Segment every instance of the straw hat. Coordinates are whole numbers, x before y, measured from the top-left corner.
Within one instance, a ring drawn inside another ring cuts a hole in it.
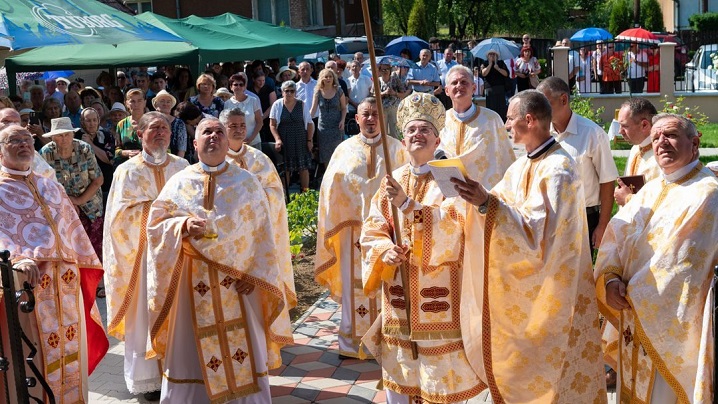
[[[121,111],[127,114],[127,112],[126,108],[123,104],[119,102],[115,102],[110,110],[110,112],[117,111]]]
[[[70,84],[70,80],[66,79],[68,78],[61,77],[56,79],[56,82],[63,82],[67,84],[68,85]]]
[[[173,108],[176,104],[176,98],[171,94],[165,90],[163,89],[155,95],[152,99],[152,104],[156,109],[156,101],[161,98],[168,98],[171,100],[171,104],[170,108]]]
[[[102,96],[100,92],[96,89],[92,87],[88,86],[85,87],[85,88],[81,90],[79,94],[82,100],[86,95],[90,94],[95,98],[102,99]]]
[[[222,96],[226,96],[229,97],[233,96],[233,92],[232,94],[227,88],[223,87],[221,87],[214,93],[214,97],[215,96],[222,98]]]
[[[291,72],[291,76],[290,79],[293,80],[295,79],[297,74],[294,70],[287,66],[281,66],[279,70],[275,77],[279,81],[283,73],[287,71]]]
[[[397,122],[400,129],[403,129],[410,122],[416,120],[422,120],[431,123],[436,129],[438,134],[444,128],[445,122],[445,109],[442,103],[433,95],[426,93],[415,92],[403,99],[399,105],[397,115]]]
[[[75,132],[79,130],[78,128],[74,128],[71,121],[69,117],[62,117],[58,118],[51,119],[51,128],[50,132],[41,135],[46,138],[51,138],[52,136],[61,134],[69,132]]]

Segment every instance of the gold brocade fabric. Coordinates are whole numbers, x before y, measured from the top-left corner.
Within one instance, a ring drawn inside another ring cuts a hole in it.
[[[255,176],[233,164],[226,164],[219,172],[207,174],[196,164],[183,170],[170,180],[152,205],[148,227],[148,298],[151,347],[148,351],[148,357],[162,358],[166,351],[171,332],[193,332],[202,368],[204,383],[211,401],[250,394],[257,389],[249,388],[255,385],[254,359],[249,348],[249,333],[256,333],[266,339],[269,370],[281,366],[280,347],[293,342],[282,275],[277,257],[269,205],[263,187]],[[174,330],[169,320],[174,307],[177,286],[185,268],[191,269],[192,301],[194,330]],[[239,280],[251,283],[263,304],[261,308],[265,329],[247,329],[244,312],[234,283]],[[217,238],[182,238],[182,229],[188,217],[211,218],[216,226]],[[211,216],[203,207],[206,201],[214,200]]]
[[[446,112],[446,124],[441,133],[441,142],[440,147],[448,157],[459,157],[464,165],[470,178],[479,182],[487,189],[491,189],[502,179],[505,172],[515,160],[512,145],[500,116],[491,110],[477,106],[477,112],[472,120],[463,124],[455,115],[453,109]]]
[[[361,230],[362,220],[368,215],[371,199],[378,189],[386,173],[382,142],[387,140],[391,164],[396,167],[404,165],[409,158],[400,142],[393,138],[387,137],[372,145],[365,144],[358,135],[340,143],[335,151],[324,175],[320,190],[315,277],[318,283],[327,287],[335,300],[342,301],[342,285],[346,282],[352,282],[352,301],[354,305],[351,337],[357,346],[361,338],[377,317],[377,299],[367,297],[363,292],[361,266],[361,252],[357,247]],[[374,166],[370,169],[369,162],[373,149],[375,157]],[[343,251],[343,246],[350,245],[352,250],[348,252]],[[367,176],[372,170],[375,176]]]
[[[274,165],[270,159],[261,151],[249,146],[244,145],[239,153],[231,153],[227,155],[227,161],[233,162],[255,175],[260,182],[266,194],[270,209],[270,216],[274,222],[275,245],[277,246],[276,255],[282,274],[287,301],[290,309],[296,306],[297,300],[294,281],[294,274],[291,259],[288,225],[284,188]]]
[[[625,175],[644,175],[646,183],[652,180],[652,179],[660,177],[661,173],[660,167],[659,167],[650,144],[644,148],[635,145],[631,148],[627,162]]]
[[[679,403],[703,403],[712,401],[713,338],[712,332],[710,288],[713,268],[718,262],[718,223],[715,219],[715,213],[718,209],[718,181],[713,173],[700,165],[675,183],[667,183],[661,177],[649,182],[611,220],[604,235],[596,264],[596,290],[601,311],[617,330],[616,340],[607,342],[618,356],[612,359],[617,362],[621,383],[619,395],[621,402],[641,403],[650,402],[655,372],[659,373],[676,395]],[[605,299],[605,278],[606,274],[617,274],[627,285],[627,297],[632,309],[618,312],[608,306]]]
[[[150,205],[159,194],[168,179],[188,165],[186,160],[169,154],[164,164],[154,165],[145,162],[141,153],[117,167],[108,197],[103,230],[103,250],[108,324],[108,334],[123,341],[125,333],[125,314],[132,300],[137,298],[138,292],[136,285],[146,263],[146,228]]]
[[[84,272],[96,271],[95,284],[101,277],[101,265],[77,215],[75,208],[67,197],[63,189],[55,180],[33,174],[18,177],[0,171],[0,250],[8,250],[14,263],[23,259],[31,259],[38,265],[39,278],[34,290],[36,304],[34,312],[29,315],[20,314],[20,321],[26,323],[24,330],[38,350],[35,362],[53,392],[58,403],[74,403],[83,402],[87,392],[88,363],[92,370],[106,352],[108,344],[98,309],[94,301],[94,285],[92,299],[85,297],[84,302],[90,309],[83,307],[82,281]],[[5,310],[4,301],[0,307]]]
[[[56,178],[56,173],[54,169],[50,166],[40,154],[36,152],[33,159],[32,165],[32,169],[33,173],[39,176],[43,177],[57,181]]]
[[[382,365],[384,386],[399,393],[417,396],[434,403],[447,403],[466,400],[477,395],[485,388],[469,364],[461,341],[460,312],[462,263],[464,251],[463,218],[450,201],[446,201],[430,173],[414,175],[408,164],[394,172],[394,176],[410,198],[422,205],[398,215],[402,223],[402,243],[408,244],[411,250],[407,268],[407,291],[403,287],[400,275],[394,276],[394,267],[387,267],[381,259],[382,254],[393,246],[391,233],[392,215],[384,181],[372,201],[370,212],[363,225],[361,239],[364,289],[366,294],[372,296],[381,290],[382,313],[362,340],[366,347]],[[411,341],[416,341],[418,348],[418,359],[411,358]],[[406,329],[410,321],[411,335]]]
[[[467,244],[462,285],[462,334],[468,358],[480,378],[488,384],[495,403],[606,403],[606,395],[596,301],[594,295],[590,251],[583,194],[575,162],[559,145],[555,145],[535,161],[522,156],[509,168],[502,181],[492,189],[486,215],[480,215],[474,207],[468,208],[467,227]]]

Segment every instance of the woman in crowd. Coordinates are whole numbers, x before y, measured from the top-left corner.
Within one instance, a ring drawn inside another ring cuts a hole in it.
[[[73,138],[76,130],[68,117],[52,119],[51,130],[42,137],[53,139],[40,150],[41,155],[55,170],[57,180],[64,188],[70,200],[77,209],[80,220],[89,238],[98,257],[102,260],[103,204],[102,186],[104,179],[102,172],[99,167],[91,145]]]
[[[194,146],[193,140],[195,136],[195,130],[197,125],[204,116],[197,106],[188,101],[181,102],[175,110],[175,116],[185,124],[187,135],[187,142],[186,151],[184,157],[190,164],[194,164],[198,162]]]
[[[143,91],[136,88],[128,91],[126,95],[126,106],[130,115],[119,122],[117,126],[115,139],[116,145],[114,162],[115,166],[140,153],[142,149],[136,130],[138,122],[145,112],[146,101]]]
[[[648,56],[647,79],[648,77],[647,92],[651,93],[660,92],[660,52],[658,47],[655,46],[650,48]]]
[[[175,97],[165,90],[163,89],[152,98],[152,103],[155,110],[165,115],[170,123],[171,132],[170,145],[170,153],[184,158],[187,146],[187,134],[186,127],[183,121],[174,117],[171,113],[172,108],[176,105],[176,101]]]
[[[397,114],[398,106],[402,99],[408,94],[406,86],[402,83],[401,79],[397,73],[393,73],[390,64],[381,64],[378,66],[379,74],[380,88],[385,119],[389,135],[397,139],[401,139],[400,132],[397,127]],[[371,92],[373,96],[376,93],[372,87]]]
[[[585,47],[581,47],[579,50],[579,71],[577,81],[579,93],[590,93],[592,90],[591,86],[592,84],[591,74],[592,62],[591,53],[589,49]]]
[[[213,96],[216,89],[216,81],[210,74],[204,73],[197,78],[196,85],[198,91],[198,95],[192,97],[188,100],[199,108],[201,112],[218,118],[220,112],[224,109],[224,103],[219,97]]]
[[[189,69],[185,68],[176,69],[175,78],[172,83],[171,88],[171,92],[173,93],[177,100],[185,101],[196,94],[196,88],[191,84],[193,81],[191,73]]]
[[[102,96],[100,92],[95,89],[91,87],[85,87],[79,94],[81,98],[82,102],[82,108],[87,108],[91,106],[92,102],[96,99],[102,100]]]
[[[51,124],[51,120],[62,116],[62,106],[59,100],[53,97],[49,97],[43,101],[41,109],[40,120],[37,124],[33,124],[31,120],[27,128],[35,136],[35,141],[34,148],[39,151],[41,147],[42,147],[49,142],[49,138],[43,137],[43,134],[50,131]]]
[[[277,99],[276,94],[271,86],[265,82],[266,77],[262,69],[258,68],[254,72],[251,86],[247,89],[258,97],[259,97],[262,113],[263,126],[260,130],[260,136],[267,140],[271,140],[271,132],[269,129],[269,113],[272,106]]]
[[[245,112],[246,129],[247,135],[245,139],[245,143],[260,150],[262,140],[260,134],[260,130],[264,127],[262,105],[260,99],[247,91],[247,75],[243,72],[232,75],[229,79],[230,87],[234,95],[230,99],[225,102],[225,109],[232,109],[239,108]]]
[[[282,95],[281,88],[281,84],[286,81],[290,80],[294,80],[296,77],[296,72],[287,66],[282,66],[276,76],[276,94],[279,99]]]
[[[487,54],[487,60],[481,66],[481,72],[484,80],[486,103],[486,107],[498,113],[505,122],[506,114],[507,106],[505,96],[505,84],[508,73],[508,69],[504,62],[499,59],[499,55],[495,50],[490,50]]]
[[[119,122],[128,116],[127,110],[123,103],[116,102],[112,106],[112,107],[108,113],[108,119],[104,126],[107,131],[111,133],[112,136],[115,140],[117,137],[117,129]]]
[[[536,88],[532,84],[532,79],[535,84],[538,80],[538,74],[540,73],[541,69],[539,62],[532,54],[532,48],[529,46],[525,46],[521,49],[519,57],[515,58],[515,68],[517,79],[517,91],[519,92],[528,89]]]
[[[75,135],[75,139],[82,140],[91,146],[99,167],[105,180],[102,185],[102,190],[106,196],[109,191],[114,171],[112,161],[115,149],[115,140],[111,133],[102,128],[100,124],[100,113],[93,108],[86,108],[81,113],[81,129]]]
[[[314,125],[308,108],[302,101],[296,98],[296,85],[292,80],[281,83],[283,97],[274,102],[270,112],[270,129],[275,141],[275,150],[283,152],[285,167],[285,175],[287,186],[292,172],[299,172],[301,192],[309,188],[309,170],[312,164],[312,157],[311,152],[313,148],[314,130]]]
[[[343,140],[344,127],[346,112],[346,100],[339,86],[338,79],[335,73],[330,69],[324,69],[319,74],[319,79],[316,85],[311,108],[310,115],[314,116],[318,108],[319,111],[318,128],[317,140],[319,148],[319,156],[318,160],[321,165],[326,166],[336,148]]]

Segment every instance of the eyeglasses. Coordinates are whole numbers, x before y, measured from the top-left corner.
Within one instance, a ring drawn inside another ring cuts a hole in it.
[[[295,93],[295,90],[284,90],[284,93],[291,94]]]
[[[234,86],[238,86],[242,87],[245,86],[245,83],[241,82],[235,82],[231,85]]]
[[[17,138],[13,138],[3,142],[0,142],[1,143],[5,144],[9,144],[15,146],[23,144],[32,145],[34,144],[34,140],[33,138],[28,136],[28,137]]]
[[[405,137],[408,138],[413,137],[419,134],[425,137],[429,135],[435,135],[435,131],[431,127],[427,126],[420,126],[416,127],[412,125],[405,128],[403,132]]]
[[[614,49],[614,46],[607,46],[608,49]]]
[[[531,39],[529,37],[525,37],[521,39],[524,41],[528,41]]]

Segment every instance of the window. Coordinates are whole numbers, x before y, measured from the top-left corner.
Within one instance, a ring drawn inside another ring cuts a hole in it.
[[[290,26],[289,0],[253,0],[253,18],[262,21],[278,25]]]
[[[126,0],[126,5],[139,13],[148,12],[152,11],[152,0]]]
[[[308,12],[308,26],[323,26],[323,19],[322,0],[310,0],[307,2]]]

